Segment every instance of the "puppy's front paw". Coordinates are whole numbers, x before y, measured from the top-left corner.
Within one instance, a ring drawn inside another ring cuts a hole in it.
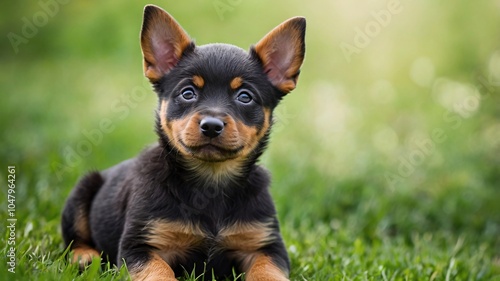
[[[90,264],[91,263],[93,258],[97,258],[98,256],[100,259],[100,254],[94,249],[90,247],[86,246],[82,247],[76,247],[72,250],[73,252],[73,256],[71,262],[74,263],[78,263],[80,268],[80,270],[84,270],[86,266]]]
[[[174,271],[171,268],[159,255],[153,254],[150,260],[143,266],[138,267],[130,269],[131,275],[131,279],[134,281],[177,281]]]
[[[290,280],[286,277],[285,273],[276,266],[269,257],[265,256],[258,256],[249,271],[247,272],[245,280],[248,281],[286,281]]]

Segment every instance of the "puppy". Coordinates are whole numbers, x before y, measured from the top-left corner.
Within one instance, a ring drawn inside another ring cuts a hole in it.
[[[272,123],[273,111],[283,97],[295,88],[304,56],[305,18],[297,17],[285,21],[270,32],[247,52],[235,46],[224,44],[196,45],[172,16],[158,7],[150,5],[145,7],[141,38],[144,73],[152,84],[159,98],[155,130],[160,138],[158,144],[143,151],[140,155],[101,172],[91,172],[80,180],[68,198],[62,216],[62,230],[65,243],[73,252],[73,260],[83,266],[89,263],[93,257],[102,257],[117,265],[126,264],[133,280],[172,280],[188,272],[205,273],[224,278],[233,276],[233,272],[246,274],[246,280],[288,280],[290,266],[288,256],[280,232],[275,208],[269,192],[270,174],[256,163],[267,144]]]

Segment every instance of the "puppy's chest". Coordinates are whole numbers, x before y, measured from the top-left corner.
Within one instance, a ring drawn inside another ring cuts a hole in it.
[[[155,248],[166,262],[172,262],[186,260],[190,254],[195,253],[204,254],[208,260],[213,255],[221,254],[227,251],[234,253],[249,253],[254,252],[271,242],[272,238],[272,230],[270,222],[239,222],[229,225],[220,227],[214,232],[209,232],[199,225],[179,221],[175,222],[160,220],[152,223],[146,236],[146,243]]]

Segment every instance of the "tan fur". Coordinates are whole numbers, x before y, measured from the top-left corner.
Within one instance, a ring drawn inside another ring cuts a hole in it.
[[[167,122],[166,115],[168,104],[168,100],[162,100],[161,103],[159,115],[160,115],[160,121],[161,127],[163,131],[167,136],[170,141],[170,144],[174,145],[182,154],[189,155],[188,151],[178,142],[178,136],[174,134],[179,132],[178,128],[182,128],[186,126],[186,125],[189,120],[185,119],[175,120],[171,122]]]
[[[237,223],[223,229],[219,232],[219,236],[221,236],[221,244],[228,249],[249,252],[256,251],[274,240],[271,236],[273,230],[271,226],[272,222],[267,223],[265,222],[255,222],[253,223]]]
[[[169,264],[179,259],[184,260],[190,249],[200,243],[203,239],[205,235],[200,227],[182,222],[154,221],[148,225],[148,233],[146,236],[146,243],[158,249],[157,253],[160,255],[163,260]]]
[[[90,240],[90,230],[88,220],[87,212],[80,207],[79,206],[78,210],[74,223],[74,227],[75,231],[81,239],[81,240],[88,241]]]
[[[90,247],[85,245],[80,245],[82,246],[75,246],[72,250],[73,252],[72,263],[78,263],[80,267],[80,268],[84,268],[87,265],[91,263],[93,258],[101,257],[100,256],[100,254],[94,249]]]
[[[193,84],[197,87],[201,89],[202,88],[203,88],[205,82],[203,78],[204,77],[202,77],[198,75],[194,75],[192,79]]]
[[[269,68],[275,68],[284,77],[271,77],[273,84],[283,92],[287,93],[295,89],[298,77],[298,73],[303,60],[303,55],[299,52],[302,42],[300,30],[294,27],[296,21],[301,19],[299,18],[291,18],[278,26],[272,30],[255,45],[255,50],[263,62],[266,73]],[[283,42],[290,42],[289,50],[293,50],[293,53],[288,54],[285,65],[276,65],[274,61],[271,60],[271,56],[279,49]]]
[[[152,16],[148,25],[147,28],[143,27],[141,38],[141,47],[143,55],[143,64],[145,76],[153,82],[157,81],[168,71],[161,68],[157,60],[159,49],[155,54],[155,42],[158,40],[165,40],[174,44],[174,50],[173,59],[178,60],[180,59],[184,50],[188,47],[191,42],[191,40],[187,34],[175,20],[175,19],[162,9],[155,6],[157,8],[150,10],[157,15]]]
[[[255,222],[251,223],[237,223],[223,229],[219,232],[221,247],[228,249],[233,251],[233,257],[240,261],[243,269],[247,270],[254,262],[257,256],[260,255],[259,250],[273,241],[271,223],[273,222]]]
[[[72,263],[78,263],[82,269],[87,265],[91,263],[94,257],[99,257],[100,255],[96,250],[87,245],[81,244],[85,242],[81,242],[77,244],[72,245],[72,249],[73,253]],[[79,235],[80,240],[85,241],[90,241],[90,231],[88,221],[87,213],[80,208],[79,208],[75,219],[74,226],[75,232]]]
[[[187,224],[183,222],[173,222],[158,220],[153,222],[148,225],[146,237],[146,243],[151,246],[157,249],[155,252],[160,258],[168,264],[178,261],[185,261],[190,249],[202,243],[204,239],[211,239],[198,225]],[[272,232],[273,234],[272,222],[254,222],[250,223],[237,223],[226,227],[220,230],[215,238],[218,243],[218,248],[230,250],[234,258],[241,262],[244,271],[250,271],[256,263],[257,264],[262,255],[259,250],[273,241]]]
[[[166,114],[168,102],[162,99],[160,108],[160,119],[161,127],[169,139],[172,145],[176,147],[185,157],[187,166],[208,181],[215,182],[220,182],[221,179],[230,179],[241,172],[240,168],[248,155],[253,151],[270,127],[270,120],[271,110],[266,108],[264,111],[264,123],[262,128],[250,127],[241,122],[236,122],[231,116],[227,115],[221,118],[225,125],[223,133],[219,137],[209,140],[211,144],[230,150],[241,150],[230,159],[216,153],[215,152],[204,156],[197,155],[197,157],[205,157],[208,159],[197,159],[193,155],[184,145],[194,147],[208,144],[206,139],[200,131],[199,124],[203,116],[197,113],[188,116],[182,119],[167,121]]]
[[[237,88],[241,87],[242,83],[243,83],[243,79],[240,77],[236,77],[231,80],[230,85],[231,89],[234,90],[239,89]]]
[[[241,175],[241,168],[243,164],[242,160],[238,159],[233,159],[227,160],[223,162],[206,162],[199,160],[195,158],[187,159],[185,163],[191,171],[193,171],[197,178],[207,183],[212,183],[216,185],[227,183],[227,182],[232,180],[233,178]]]
[[[258,255],[255,259],[250,269],[246,271],[246,276],[245,281],[285,281],[289,280],[286,274],[275,265],[272,261],[270,257],[263,255]]]
[[[244,148],[241,153],[242,156],[245,157],[251,153],[256,147],[261,139],[262,139],[269,129],[270,125],[270,121],[271,111],[269,108],[264,108],[264,122],[262,127],[259,131],[256,127],[248,127],[242,123],[238,124],[238,130],[243,138],[245,143],[248,144]]]
[[[174,271],[171,268],[158,254],[154,253],[153,252],[152,257],[148,263],[142,266],[137,267],[132,269],[130,273],[131,279],[134,281],[177,281]]]

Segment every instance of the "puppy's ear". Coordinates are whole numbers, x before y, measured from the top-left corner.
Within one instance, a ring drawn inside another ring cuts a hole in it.
[[[306,20],[302,17],[295,17],[284,22],[272,30],[257,43],[253,48],[261,60],[265,71],[272,84],[285,94],[293,90],[296,86],[301,64],[303,62],[305,50],[305,36]]]
[[[187,34],[171,15],[162,9],[153,5],[146,5],[144,11],[144,16],[141,34],[141,45],[144,61],[144,74],[152,82],[157,81],[172,69],[177,64],[184,52],[189,46],[194,45]]]

